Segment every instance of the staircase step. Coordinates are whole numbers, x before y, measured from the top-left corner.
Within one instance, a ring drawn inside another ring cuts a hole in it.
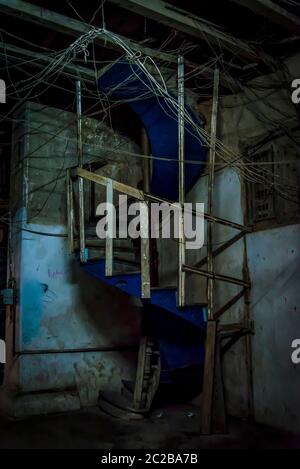
[[[159,288],[155,287],[151,289],[151,298],[146,300],[142,300],[143,304],[150,304],[161,310],[161,314],[164,314],[164,310],[177,317],[194,325],[199,328],[205,328],[204,309],[204,305],[202,304],[187,305],[181,308],[177,308],[177,291],[175,286]],[[113,276],[109,277],[105,276],[105,259],[95,259],[89,261],[83,265],[84,270],[109,285],[118,288],[130,295],[141,298],[141,275],[140,271],[132,270],[130,271],[114,272]]]
[[[115,257],[114,256],[113,263],[113,276],[126,275],[131,275],[136,274],[140,275],[141,271],[137,269],[133,270],[134,267],[138,267],[140,264],[134,261],[128,260],[123,258]],[[88,259],[88,264],[99,263],[104,263],[105,266],[105,258],[96,256]],[[128,266],[132,268],[129,270],[118,270],[119,267],[123,268],[124,266]]]
[[[189,305],[179,308],[177,305],[177,291],[175,287],[170,288],[165,288],[153,289],[151,292],[151,303],[159,308],[168,310],[169,312],[182,319],[187,320],[192,323],[198,327],[204,327],[203,304]]]
[[[118,257],[114,257],[113,262],[114,264],[118,263],[116,264],[128,265],[136,267],[140,266],[140,263],[133,261],[129,259],[120,258]],[[101,256],[92,256],[94,257],[89,257],[88,262],[94,262],[105,261],[105,257]]]
[[[132,270],[134,271],[127,271],[113,272],[113,276],[125,276],[129,275],[127,276],[134,275],[141,275],[141,272],[140,271],[136,271]]]

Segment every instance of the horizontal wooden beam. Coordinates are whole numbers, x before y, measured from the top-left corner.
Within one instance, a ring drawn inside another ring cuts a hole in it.
[[[113,189],[117,191],[128,195],[139,200],[144,200],[144,196],[143,191],[137,189],[133,187],[117,181],[112,180],[112,185]],[[99,175],[86,170],[81,168],[76,168],[76,174],[84,179],[91,181],[95,183],[106,187],[108,183],[111,179],[105,176]]]
[[[229,283],[237,285],[248,288],[250,288],[251,284],[241,279],[229,276],[226,276],[222,274],[218,274],[197,268],[192,266],[184,265],[183,265],[182,269],[184,272],[188,272],[216,280],[222,281],[226,283]]]
[[[244,231],[240,231],[239,233],[220,246],[214,250],[213,250],[212,254],[213,258],[217,257],[220,254],[235,243],[245,236],[246,233]],[[203,266],[207,263],[207,256],[205,256],[205,257],[192,266],[195,267],[200,268]]]
[[[248,289],[245,287],[243,287],[240,292],[233,297],[214,314],[214,319],[217,320],[240,299],[244,296]]]
[[[47,28],[52,29],[61,33],[75,37],[77,37],[90,31],[91,26],[77,20],[33,4],[20,0],[0,0],[0,12],[8,14],[12,16],[20,18],[27,21],[41,25]],[[143,46],[122,36],[118,35],[119,38],[129,47],[135,52],[139,53],[141,52],[146,55],[169,63],[173,63],[177,65],[177,57],[148,47]],[[116,50],[120,50],[120,46],[116,45],[114,41],[108,36],[103,36],[103,37],[95,39],[95,43],[101,46]]]
[[[29,66],[36,66],[39,68],[43,68],[47,65],[53,63],[53,58],[46,53],[39,53],[11,45],[10,44],[0,43],[0,50],[3,50],[3,53],[8,54],[6,53],[12,54],[13,58],[20,60],[25,59],[29,59]],[[65,65],[61,73],[68,76],[82,79],[83,80],[95,83],[95,74],[93,70],[83,67],[76,65],[69,64]]]
[[[280,25],[284,27],[295,34],[299,35],[300,31],[300,18],[297,16],[291,13],[282,7],[276,4],[270,0],[231,0],[239,5],[247,8],[256,14],[265,18],[269,21]]]
[[[174,29],[176,29],[198,39],[211,42],[213,44],[219,46],[253,60],[260,60],[258,54],[245,42],[229,34],[225,33],[207,21],[188,12],[177,8],[170,4],[160,0],[108,0],[121,7],[142,15],[146,17],[159,22]]]

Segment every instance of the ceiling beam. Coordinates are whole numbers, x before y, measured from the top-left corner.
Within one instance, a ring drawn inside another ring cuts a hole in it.
[[[79,21],[38,6],[29,3],[21,0],[0,0],[0,12],[28,21],[76,38],[90,30],[89,26]],[[177,66],[177,56],[159,51],[158,50],[143,46],[122,36],[118,35],[134,52],[141,52],[146,55],[162,61],[168,64],[172,64]],[[232,91],[237,89],[236,81],[232,79],[228,73],[223,76],[221,72],[221,82],[224,87]],[[120,48],[108,37],[104,38],[100,38],[95,41],[100,46],[120,51]],[[210,79],[213,75],[213,70],[206,66],[202,75]],[[186,66],[195,69],[202,65],[185,60]],[[39,54],[40,59],[46,60],[44,54],[35,53],[27,51],[28,57],[35,57],[35,54]],[[98,77],[105,72],[106,66],[102,70],[98,71]],[[18,49],[21,56],[25,53],[19,48],[15,48],[15,52]],[[88,74],[85,68],[85,73],[81,69],[81,73]]]
[[[261,16],[267,19],[272,22],[283,26],[291,32],[300,35],[300,18],[297,16],[291,13],[282,7],[276,4],[270,0],[229,0],[236,3],[240,6],[246,7],[247,8],[256,14]]]
[[[129,10],[161,23],[171,28],[180,31],[198,39],[208,41],[215,45],[226,49],[232,52],[237,53],[252,60],[256,60],[260,59],[259,55],[245,42],[229,34],[225,33],[207,21],[188,12],[177,8],[166,2],[159,0],[108,0],[112,3]]]
[[[44,68],[45,66],[53,63],[54,59],[46,54],[28,50],[8,44],[0,43],[0,51],[2,50],[3,55],[7,55],[11,58],[21,60],[29,59],[28,65],[33,66],[40,68]],[[95,83],[95,72],[92,70],[81,66],[70,64],[66,64],[61,72],[61,69],[59,73],[72,78],[79,78],[83,80],[91,83]],[[24,66],[26,65],[24,62]]]
[[[7,55],[11,58],[20,61],[26,59],[30,59],[28,63],[29,66],[33,66],[39,68],[44,68],[44,66],[53,63],[53,58],[47,55],[47,53],[41,53],[22,48],[1,42],[0,45],[0,54]],[[114,64],[112,63],[98,69],[95,76],[95,70],[75,64],[66,64],[60,73],[71,78],[79,78],[90,83],[96,83],[96,77],[99,78]],[[240,91],[238,83],[227,74],[223,76],[221,80],[223,86],[231,91]],[[211,73],[208,68],[203,75],[210,79]],[[23,66],[27,66],[25,62]]]
[[[82,22],[39,6],[20,0],[0,0],[0,12],[31,22],[73,37],[77,37],[88,32],[91,28],[90,26]],[[140,53],[140,52],[151,57],[164,61],[164,62],[177,64],[177,56],[159,51],[139,44],[129,39],[119,35],[117,35],[121,40],[135,52]],[[109,36],[102,37],[95,40],[98,45],[115,50],[121,50]]]

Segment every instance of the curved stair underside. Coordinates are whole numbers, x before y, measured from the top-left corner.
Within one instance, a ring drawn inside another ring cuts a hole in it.
[[[142,122],[147,132],[151,147],[152,161],[152,171],[151,192],[156,195],[174,201],[178,200],[178,122],[176,113],[164,97],[157,96],[149,90],[153,89],[153,85],[145,73],[139,69],[137,65],[121,60],[114,63],[101,77],[98,81],[98,86],[110,99],[125,100]],[[187,193],[192,188],[203,170],[207,155],[207,148],[200,140],[190,125],[185,125],[185,162],[194,162],[185,166],[185,188]],[[201,127],[201,123],[190,107],[186,106],[186,110],[194,122]],[[170,93],[173,98],[177,98]]]

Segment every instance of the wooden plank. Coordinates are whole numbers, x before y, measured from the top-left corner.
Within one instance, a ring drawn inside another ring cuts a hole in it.
[[[146,202],[140,202],[140,221],[141,243],[141,298],[151,298],[150,272],[150,239],[149,226],[149,215],[148,206]]]
[[[244,237],[245,233],[246,232],[240,232],[229,240],[223,244],[218,248],[214,250],[213,249],[212,256],[214,258],[216,257],[232,245],[243,237]],[[194,263],[194,267],[199,267],[199,268],[203,266],[207,263],[207,255],[206,257],[202,259],[195,264]]]
[[[179,307],[183,307],[185,304],[185,273],[182,268],[185,263],[185,248],[184,215],[183,211],[185,199],[185,128],[184,113],[185,109],[184,70],[184,58],[180,55],[178,58],[178,131],[178,184],[179,202],[180,208],[178,217],[179,223],[178,254],[178,291],[177,298]]]
[[[186,265],[183,265],[183,271],[188,272],[202,276],[212,279],[222,281],[226,283],[229,283],[237,285],[248,288],[252,285],[248,282],[234,277],[228,276],[221,274],[217,274],[213,272],[204,270]]]
[[[113,189],[117,191],[128,195],[139,200],[144,200],[143,191],[137,189],[133,187],[119,182],[112,179]],[[106,186],[109,178],[101,175],[96,174],[81,168],[76,169],[77,175],[83,178],[94,182],[102,186]]]
[[[300,29],[300,18],[288,11],[282,7],[269,0],[231,0],[239,5],[244,7],[250,10],[256,14],[261,16],[269,21],[280,25],[284,27],[293,33],[299,35]]]
[[[253,232],[253,227],[251,226],[247,226],[236,223],[207,213],[204,213],[204,218],[208,221],[212,223],[217,223],[226,226],[249,233]],[[169,206],[173,206],[178,209],[178,203],[169,200],[161,197],[159,197],[153,194],[145,193],[145,198],[158,202],[166,202],[171,205]],[[199,215],[199,211],[197,214],[197,211],[192,209],[191,213],[196,216]]]
[[[84,182],[83,178],[79,177],[78,182],[78,188],[79,210],[79,232],[80,254],[80,259],[81,263],[86,262],[85,239],[85,218],[84,187]],[[82,112],[81,89],[81,81],[77,79],[76,84],[76,93],[77,127],[77,148],[78,164],[83,165],[83,155],[82,132]]]
[[[212,430],[213,401],[214,385],[215,359],[216,351],[217,329],[217,322],[209,320],[207,324],[207,333],[205,347],[205,355],[204,372],[203,383],[202,400],[201,423],[201,434],[211,434]]]
[[[68,169],[66,174],[67,190],[67,208],[68,230],[68,236],[69,252],[72,254],[74,251],[74,215],[73,186],[73,182],[70,176],[70,169]]]
[[[214,76],[213,98],[211,118],[211,133],[210,140],[209,163],[208,192],[208,212],[211,216],[213,213],[213,206],[214,184],[215,167],[216,147],[218,116],[219,92],[219,70],[216,65]],[[213,272],[213,223],[207,223],[207,267],[208,271]],[[209,321],[213,319],[213,303],[214,277],[208,277],[207,282],[207,312]]]
[[[241,298],[244,296],[247,289],[246,287],[243,287],[241,291],[236,295],[232,298],[216,312],[214,314],[214,318],[217,319],[219,318],[230,308]]]
[[[115,222],[114,217],[114,211],[112,210],[113,206],[113,184],[110,178],[107,183],[106,190],[106,201],[109,205],[107,208],[106,220],[107,222],[106,245],[105,254],[105,275],[109,277],[113,275],[113,247],[114,225]]]
[[[146,361],[147,345],[148,338],[145,336],[140,337],[140,343],[139,347],[137,368],[135,384],[133,402],[133,407],[137,410],[143,409],[146,403],[145,402],[143,390],[145,370]]]
[[[226,410],[224,390],[223,375],[222,366],[221,351],[220,342],[221,341],[217,340],[216,348],[215,367],[214,386],[213,405],[212,430],[214,434],[222,434],[226,433]]]
[[[108,0],[121,7],[142,15],[177,30],[185,33],[195,38],[220,46],[220,45],[230,51],[235,53],[239,53],[245,57],[257,60],[261,60],[256,52],[245,42],[229,34],[225,33],[210,23],[183,10],[180,10],[167,3],[160,0]]]
[[[80,255],[80,259],[81,263],[85,263],[86,259],[85,258],[85,223],[84,202],[84,182],[83,178],[79,178],[78,183],[78,189],[79,211],[79,235]]]
[[[150,192],[151,169],[150,164],[150,158],[143,158],[142,160],[143,182],[143,188],[145,192]],[[150,144],[148,136],[145,127],[142,127],[141,136],[141,144],[142,154],[148,156],[150,156]]]

